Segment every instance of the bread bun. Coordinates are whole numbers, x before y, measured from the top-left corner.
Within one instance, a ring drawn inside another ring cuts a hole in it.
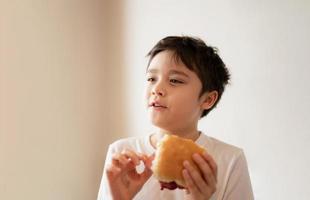
[[[167,188],[168,189],[174,189],[178,188],[182,189],[186,187],[185,182],[183,178],[182,171],[184,168],[183,163],[186,159],[193,167],[197,169],[196,165],[192,159],[192,155],[195,153],[202,154],[205,152],[205,149],[198,145],[194,142],[192,140],[183,138],[174,135],[170,135],[166,134],[163,138],[157,145],[157,149],[155,154],[155,158],[153,162],[152,169],[154,177],[160,181],[161,185],[161,189]]]

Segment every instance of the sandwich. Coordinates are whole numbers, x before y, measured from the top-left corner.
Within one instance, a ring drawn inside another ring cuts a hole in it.
[[[163,138],[157,145],[157,148],[155,153],[155,157],[151,168],[153,172],[154,177],[159,180],[161,186],[161,190],[165,189],[173,190],[178,188],[181,189],[186,189],[186,185],[182,174],[183,166],[183,162],[186,160],[195,168],[199,171],[198,167],[197,167],[192,158],[193,153],[203,154],[206,150],[202,147],[198,145],[194,142],[192,140],[183,138],[174,135],[170,135],[166,134]]]

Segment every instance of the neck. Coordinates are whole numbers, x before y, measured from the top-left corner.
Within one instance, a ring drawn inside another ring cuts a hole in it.
[[[162,129],[159,128],[156,133],[152,134],[150,140],[152,146],[156,149],[156,146],[159,141],[163,138],[165,134],[175,135],[183,138],[190,139],[194,141],[195,141],[199,138],[200,134],[200,131],[197,130],[197,127],[193,129],[182,130],[184,131],[176,130],[178,131],[173,131]]]

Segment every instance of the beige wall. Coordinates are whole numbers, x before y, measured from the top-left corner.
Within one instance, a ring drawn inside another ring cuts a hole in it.
[[[34,200],[85,200],[96,199],[106,149],[110,142],[124,133],[125,127],[122,111],[122,76],[121,72],[122,60],[117,58],[122,56],[121,45],[122,41],[121,28],[121,17],[115,18],[115,15],[120,16],[120,6],[116,3],[112,4],[108,1],[94,0],[74,0],[16,1],[1,1],[0,6],[0,125],[0,200],[9,200],[25,199]]]

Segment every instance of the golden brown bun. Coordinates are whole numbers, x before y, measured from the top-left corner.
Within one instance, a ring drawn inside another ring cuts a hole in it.
[[[161,142],[158,143],[155,158],[152,167],[153,174],[159,181],[166,182],[172,182],[172,181],[176,182],[179,186],[186,187],[182,174],[182,170],[184,169],[183,164],[184,160],[188,160],[193,167],[197,168],[192,159],[192,155],[195,153],[202,154],[205,152],[205,149],[201,147],[191,140],[182,138],[174,135],[165,135]]]

